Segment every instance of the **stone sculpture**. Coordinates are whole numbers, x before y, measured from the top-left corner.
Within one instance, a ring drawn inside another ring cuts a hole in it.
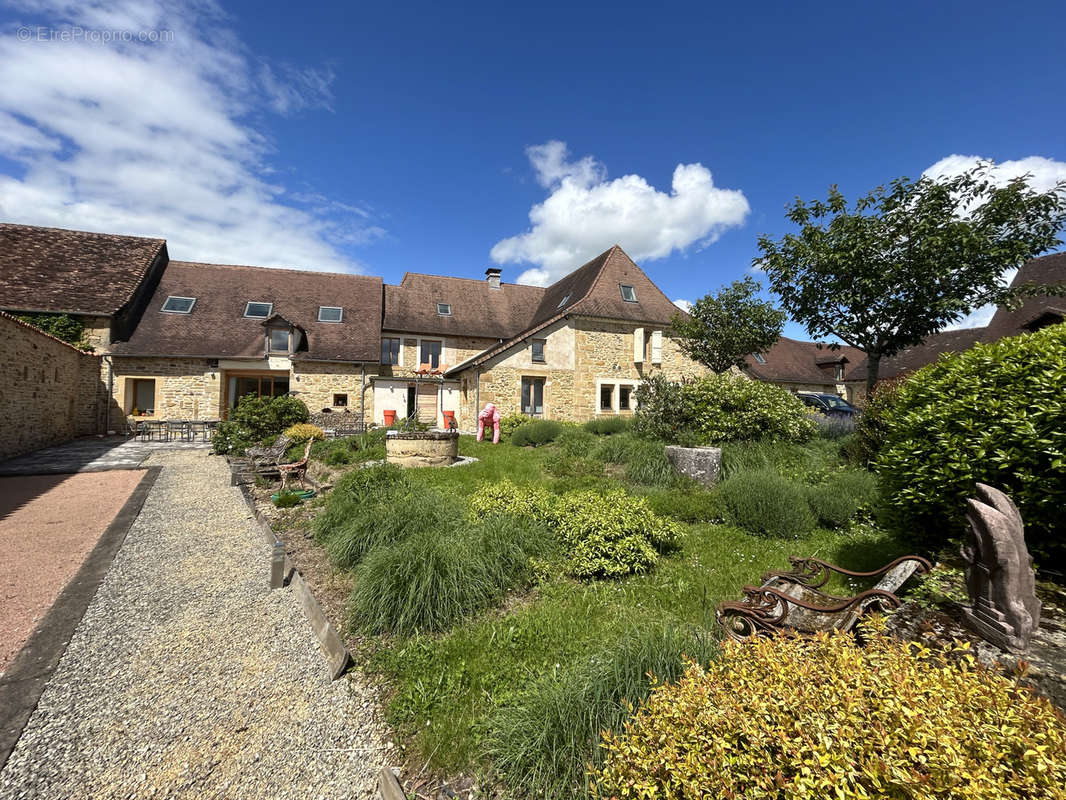
[[[977,498],[968,501],[967,517],[971,533],[970,539],[962,548],[962,556],[966,563],[966,582],[972,607],[964,609],[964,618],[969,627],[991,643],[1009,652],[1022,653],[1028,648],[1032,635],[1039,626],[1041,605],[1035,594],[1035,579],[1031,558],[1025,543],[1023,522],[1017,507],[1004,492],[983,484],[977,484]]]

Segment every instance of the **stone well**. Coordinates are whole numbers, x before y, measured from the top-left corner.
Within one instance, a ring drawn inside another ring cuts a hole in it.
[[[458,461],[458,441],[459,435],[457,431],[390,432],[386,439],[386,458],[388,462],[404,467],[448,466]]]

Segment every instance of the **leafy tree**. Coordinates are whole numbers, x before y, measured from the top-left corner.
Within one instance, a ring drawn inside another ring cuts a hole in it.
[[[81,349],[92,349],[83,341],[84,333],[84,325],[78,318],[64,314],[39,313],[31,314],[17,315],[20,320]]]
[[[826,202],[796,200],[785,215],[802,229],[798,234],[787,234],[778,242],[765,235],[758,238],[762,255],[752,262],[767,273],[772,288],[791,317],[805,324],[812,337],[834,336],[867,352],[867,389],[871,391],[878,378],[881,360],[919,342],[985,304],[1016,306],[1022,296],[1061,293],[1062,287],[1008,287],[1003,273],[1061,243],[1057,237],[1066,222],[1066,181],[1043,193],[1033,190],[1024,175],[998,187],[992,179],[990,163],[981,163],[969,171],[946,180],[900,178],[861,197],[851,208],[834,185]]]
[[[687,318],[676,314],[672,324],[679,337],[680,348],[691,358],[707,366],[716,372],[722,372],[734,366],[743,366],[745,355],[764,351],[774,344],[782,333],[785,314],[770,303],[758,299],[757,294],[761,287],[757,281],[749,276],[722,288],[717,295],[707,295],[694,302]]]

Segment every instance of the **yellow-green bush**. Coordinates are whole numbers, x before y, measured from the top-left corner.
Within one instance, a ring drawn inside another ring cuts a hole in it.
[[[299,423],[289,427],[284,431],[284,435],[289,437],[295,443],[303,443],[309,440],[323,440],[325,437],[323,430],[317,426],[309,423]]]
[[[648,571],[657,560],[658,554],[677,547],[682,533],[677,523],[654,514],[645,500],[631,496],[619,489],[605,493],[594,491],[573,491],[557,497],[536,486],[520,487],[505,481],[482,489],[471,498],[471,509],[477,515],[506,514],[530,517],[547,524],[557,531],[567,559],[567,572],[577,577],[615,577]]]
[[[604,734],[605,761],[595,775],[598,798],[743,798],[749,800],[896,798],[915,800],[1003,800],[1007,798],[1066,798],[1066,721],[1050,704],[1008,679],[978,667],[964,644],[945,654],[888,637],[871,622],[865,647],[858,647],[849,635],[825,634],[809,639],[783,636],[742,644],[727,641],[718,660],[705,669],[692,664],[676,684],[660,684],[620,734]]]

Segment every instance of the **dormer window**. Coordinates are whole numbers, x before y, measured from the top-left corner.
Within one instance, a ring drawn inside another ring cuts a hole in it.
[[[452,316],[452,309],[451,304],[445,303],[436,303],[437,310],[437,314],[441,316]]]
[[[343,316],[343,309],[340,307],[331,307],[321,306],[318,311],[318,321],[336,323],[342,322]]]
[[[573,294],[567,293],[562,299],[557,306],[557,310],[563,308],[569,301]]]
[[[274,353],[290,353],[290,330],[281,328],[271,328],[268,332],[268,342],[269,352]]]
[[[272,303],[251,301],[246,304],[244,316],[250,318],[254,318],[265,319],[271,316],[272,308]]]
[[[622,299],[626,302],[637,303],[637,299],[634,287],[630,285],[619,284]]]
[[[161,310],[168,313],[189,314],[195,305],[196,300],[195,298],[175,296],[168,296],[163,305]]]

